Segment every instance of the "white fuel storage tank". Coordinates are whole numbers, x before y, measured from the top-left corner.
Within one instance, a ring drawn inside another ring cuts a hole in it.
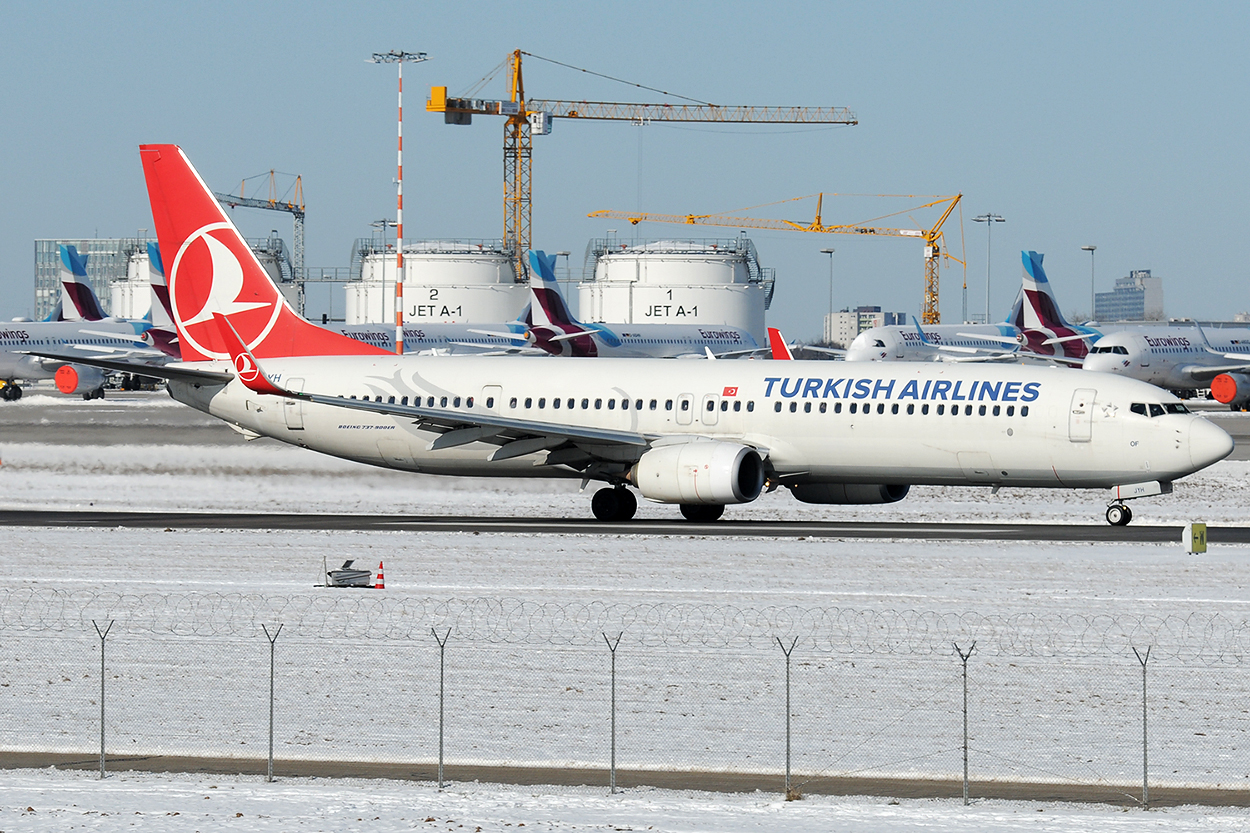
[[[579,317],[586,322],[621,323],[729,325],[747,329],[761,344],[766,341],[764,314],[770,304],[774,286],[773,270],[760,267],[754,245],[746,236],[726,239],[634,241],[622,241],[612,238],[592,240],[587,249],[582,282],[578,285]]]
[[[433,240],[406,243],[404,247],[404,321],[409,324],[436,323],[500,322],[515,319],[529,301],[528,285],[517,280],[514,261],[498,241],[452,240]],[[393,322],[397,257],[393,245],[371,245],[369,240],[361,240],[357,246],[361,280],[346,283],[346,324]]]

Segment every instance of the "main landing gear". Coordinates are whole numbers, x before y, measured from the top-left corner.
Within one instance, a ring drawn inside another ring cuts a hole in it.
[[[599,489],[592,498],[592,512],[599,521],[626,521],[632,519],[637,510],[637,499],[629,489],[623,486]]]
[[[21,387],[14,383],[10,382],[8,383],[0,383],[0,400],[7,401],[19,401],[23,394]]]
[[[687,520],[698,523],[705,522],[714,522],[722,516],[724,511],[724,505],[708,504],[681,504],[680,509],[681,513]]]
[[[1106,518],[1109,524],[1116,526],[1127,526],[1131,521],[1133,516],[1130,508],[1125,503],[1111,503],[1106,510]]]

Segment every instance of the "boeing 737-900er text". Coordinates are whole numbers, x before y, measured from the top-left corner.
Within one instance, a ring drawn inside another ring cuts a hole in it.
[[[918,323],[913,327],[896,325],[871,328],[859,334],[847,349],[846,361],[938,361],[961,362],[1010,361],[1030,359],[1080,366],[1088,352],[1087,341],[1098,340],[1100,332],[1090,327],[1070,324],[1063,316],[1042,265],[1043,254],[1022,250],[1023,275],[1021,288],[1006,321],[996,325],[935,325],[922,328]]]
[[[753,502],[764,489],[786,488],[800,501],[829,504],[885,503],[903,499],[913,484],[1114,489],[1108,520],[1127,523],[1125,499],[1169,492],[1174,481],[1223,459],[1234,447],[1229,435],[1157,388],[1132,380],[1063,369],[1016,366],[901,364],[833,368],[829,362],[712,362],[612,359],[398,356],[314,326],[293,312],[177,145],[145,145],[141,156],[161,250],[174,253],[166,268],[184,361],[157,368],[175,399],[231,423],[243,432],[370,464],[409,471],[451,475],[568,477],[608,484],[594,495],[592,510],[601,519],[628,520],[637,506],[631,487],[649,500],[679,505],[687,519],[714,520],[728,504]],[[1138,414],[1137,402],[1160,409],[1156,416]]]

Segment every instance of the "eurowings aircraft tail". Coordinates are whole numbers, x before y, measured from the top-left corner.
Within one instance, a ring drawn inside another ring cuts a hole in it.
[[[1022,251],[1023,272],[1021,289],[1009,323],[1014,324],[1028,339],[1028,349],[1035,353],[1080,360],[1089,352],[1083,333],[1070,324],[1063,315],[1042,265],[1044,255],[1033,251]]]
[[[387,352],[368,344],[315,326],[298,315],[287,302],[178,145],[141,145],[140,150],[160,251],[171,262],[166,264],[170,306],[184,361],[230,360],[229,346],[213,315],[222,315],[255,357],[381,354]]]
[[[151,300],[149,315],[152,327],[145,332],[155,347],[176,360],[181,359],[177,330],[170,305],[168,286],[158,244],[149,242],[147,246],[149,261]]]
[[[568,309],[554,274],[556,255],[548,256],[543,251],[530,250],[529,255],[531,293],[535,302],[534,317],[534,324],[581,326]]]
[[[83,321],[100,321],[106,317],[97,297],[90,285],[86,270],[87,256],[79,254],[75,246],[69,245],[59,245],[59,251],[61,263],[60,272],[62,288],[62,312],[64,320]]]

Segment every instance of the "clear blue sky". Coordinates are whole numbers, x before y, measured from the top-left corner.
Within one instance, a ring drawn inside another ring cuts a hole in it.
[[[1019,286],[1020,249],[1040,250],[1066,311],[1088,310],[1090,262],[1081,245],[1096,244],[1099,291],[1132,269],[1147,268],[1164,278],[1168,314],[1216,317],[1250,309],[1246,243],[1250,194],[1246,163],[1249,5],[1241,3],[675,3],[643,1],[629,4],[488,2],[320,4],[294,3],[7,3],[0,12],[3,126],[0,136],[0,318],[31,313],[34,238],[128,236],[152,225],[136,146],[143,142],[181,143],[212,188],[224,190],[269,168],[302,174],[307,205],[307,264],[345,267],[353,239],[369,234],[369,221],[394,215],[395,69],[364,62],[374,50],[428,51],[431,60],[406,71],[406,221],[408,237],[497,237],[501,234],[502,120],[479,117],[471,127],[449,127],[423,107],[430,84],[463,92],[515,48],[714,103],[836,105],[853,108],[861,124],[832,129],[556,122],[553,134],[534,140],[534,246],[572,252],[577,267],[588,240],[622,224],[585,218],[597,208],[712,213],[816,192],[964,194],[962,243],[958,218],[946,225],[951,248],[966,250],[971,311],[984,308],[986,231],[970,217],[990,210],[1007,218],[994,229],[991,313],[1001,318]],[[796,338],[816,337],[827,302],[829,261],[820,248],[835,246],[836,305],[873,303],[915,314],[921,303],[922,261],[918,242],[754,232],[764,263],[777,269],[778,289],[769,320]],[[659,97],[530,59],[526,64],[526,88],[531,97],[649,102]],[[246,234],[290,236],[290,219],[280,213],[235,211]],[[863,220],[879,209],[852,199],[825,202],[825,222]],[[963,272],[956,266],[943,272],[943,320],[958,320]],[[760,215],[809,220],[811,203],[758,211]],[[683,227],[651,226],[645,236],[680,236]],[[483,94],[504,98],[502,73]]]

